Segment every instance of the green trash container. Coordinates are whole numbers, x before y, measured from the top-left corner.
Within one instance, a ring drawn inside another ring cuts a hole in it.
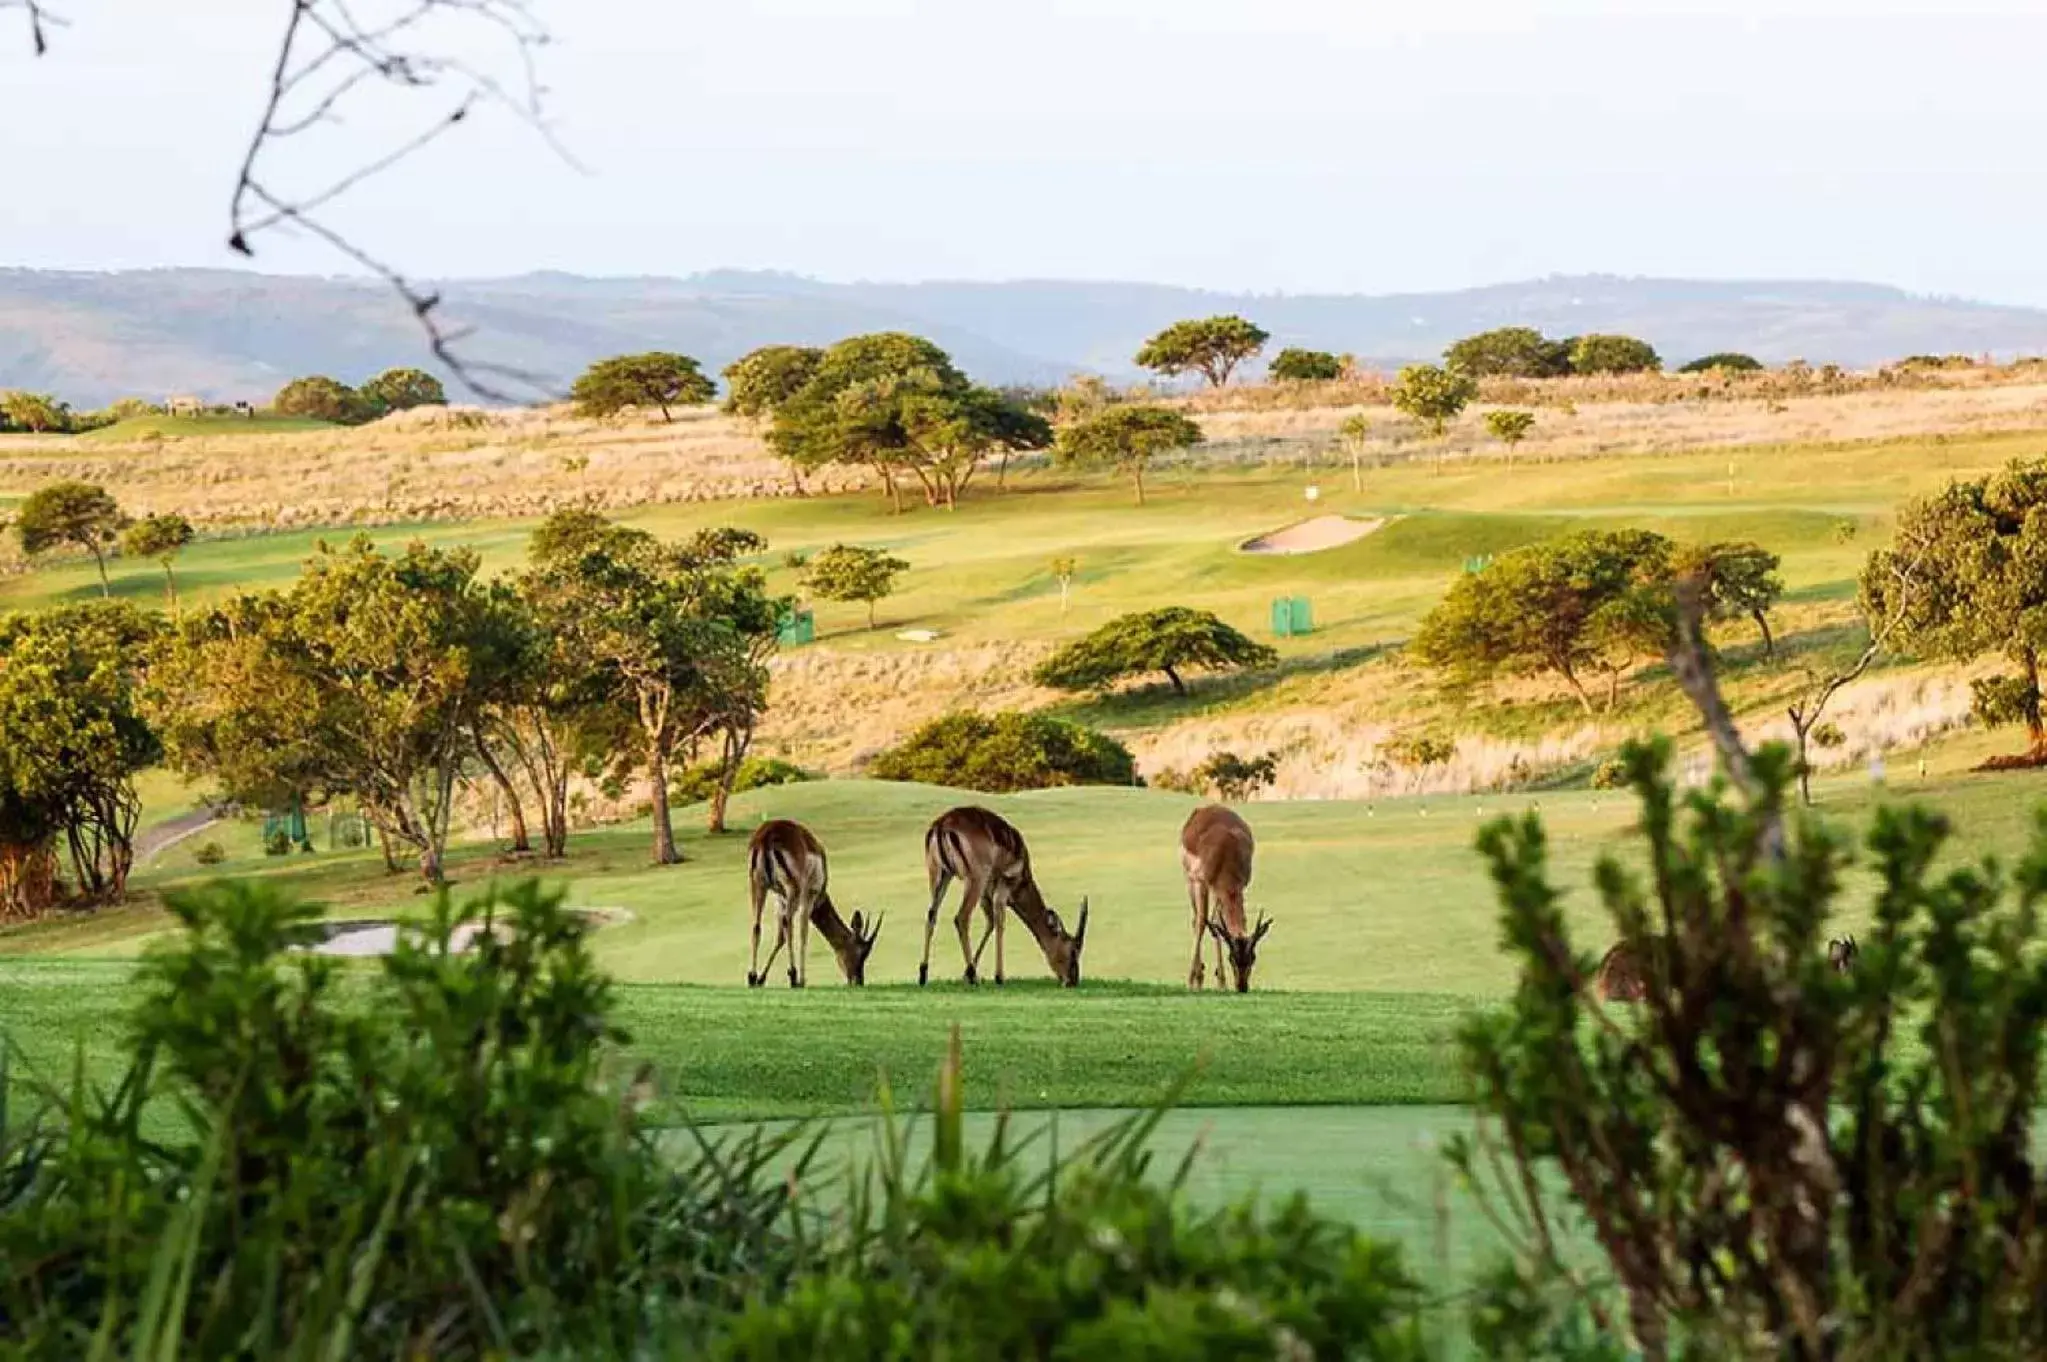
[[[1304,636],[1313,632],[1309,599],[1305,597],[1293,597],[1290,603],[1290,633],[1296,636]]]

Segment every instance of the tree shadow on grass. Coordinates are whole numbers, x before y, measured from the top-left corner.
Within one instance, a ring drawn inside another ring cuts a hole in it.
[[[1189,680],[1187,695],[1177,694],[1164,679],[1152,680],[1121,690],[1075,697],[1050,707],[1049,713],[1087,725],[1142,729],[1156,727],[1242,701],[1290,680],[1332,674],[1368,664],[1389,651],[1387,644],[1374,644],[1315,655],[1284,658],[1276,667],[1253,671],[1198,676]]]

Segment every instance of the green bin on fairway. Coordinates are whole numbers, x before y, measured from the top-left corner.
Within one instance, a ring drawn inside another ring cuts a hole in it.
[[[1313,630],[1310,603],[1307,597],[1276,598],[1272,605],[1272,630],[1275,636],[1283,638],[1310,634]]]
[[[778,641],[783,646],[796,646],[813,642],[815,637],[814,614],[808,610],[795,612],[783,618],[778,629]]]

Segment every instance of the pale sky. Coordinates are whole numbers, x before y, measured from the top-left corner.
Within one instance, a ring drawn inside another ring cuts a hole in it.
[[[1870,0],[1416,0],[529,0],[558,42],[541,56],[550,124],[580,170],[511,117],[483,117],[348,200],[339,218],[368,246],[420,274],[496,275],[546,268],[615,276],[768,267],[839,279],[1073,277],[1285,292],[1430,290],[1561,273],[1858,279],[1995,301],[2047,305],[2047,0],[1903,5]],[[0,122],[9,164],[0,210],[0,265],[88,268],[238,263],[224,248],[226,200],[289,0],[49,0],[70,22],[35,61],[16,13],[0,8]],[[380,152],[428,111],[390,96],[306,145],[293,169],[304,178]],[[344,272],[325,247],[271,239],[256,263],[271,270]]]

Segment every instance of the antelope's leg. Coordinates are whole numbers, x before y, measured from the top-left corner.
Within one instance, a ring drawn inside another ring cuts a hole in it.
[[[932,944],[940,906],[953,877],[950,871],[940,866],[932,876],[932,895],[928,911],[919,976],[920,987],[927,982]]]
[[[1228,977],[1226,971],[1223,944],[1220,938],[1214,938],[1215,967],[1214,972],[1218,990],[1229,988]]]
[[[807,987],[807,951],[812,917],[807,910],[799,915],[796,929],[797,943],[793,949],[792,962],[792,986],[798,988]]]
[[[1199,990],[1204,986],[1205,973],[1202,958],[1203,939],[1206,934],[1207,914],[1208,905],[1206,887],[1198,880],[1189,878],[1189,893],[1193,916],[1193,952],[1188,979],[1190,989]]]
[[[992,907],[995,930],[996,964],[995,980],[998,986],[1004,984],[1004,950],[1006,923],[1010,894],[1006,891],[1000,896],[1001,900]]]
[[[771,971],[785,944],[789,942],[789,921],[785,901],[784,910],[778,913],[777,922],[777,937],[769,956],[759,975],[763,984]]]
[[[970,870],[963,881],[964,891],[960,907],[955,917],[955,925],[965,967],[965,980],[969,983],[978,983],[977,963],[979,953],[971,949],[969,924],[976,908],[981,906],[989,891],[988,883]]]
[[[748,976],[748,986],[757,986],[762,980],[759,970],[759,947],[761,935],[762,917],[767,889],[764,880],[758,877],[750,877],[751,916],[752,920],[750,965]]]
[[[977,974],[979,961],[992,935],[997,941],[997,981],[1001,982],[1001,917],[1006,908],[997,905],[998,890],[996,881],[991,878],[979,904],[986,918],[986,922],[979,945],[975,948],[970,965],[970,974]]]

